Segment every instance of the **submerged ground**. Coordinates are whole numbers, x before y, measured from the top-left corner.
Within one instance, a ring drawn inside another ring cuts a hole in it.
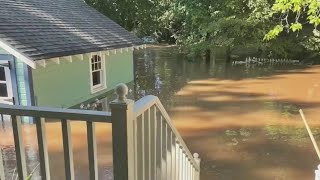
[[[249,66],[227,66],[222,59],[217,56],[208,64],[201,60],[190,60],[180,53],[173,47],[151,47],[138,53],[136,57],[136,98],[149,94],[157,95],[168,110],[176,126],[192,152],[198,152],[202,160],[201,167],[201,180],[289,180],[314,180],[314,170],[319,162],[302,122],[298,113],[299,108],[303,109],[317,140],[320,140],[320,124],[318,120],[320,107],[320,66],[290,65],[266,65],[257,67]],[[97,124],[97,131],[99,170],[99,176],[104,179],[111,179],[112,164],[111,139],[111,125]],[[76,179],[88,179],[87,164],[86,136],[85,123],[72,123],[72,129]],[[51,179],[64,179],[63,170],[62,149],[60,123],[49,123],[47,127],[51,171],[55,172]],[[13,173],[15,167],[10,122],[3,122],[0,131],[1,136],[0,144],[3,149],[6,171]],[[29,173],[38,163],[35,129],[33,125],[25,125],[24,129],[29,165]],[[7,177],[13,176],[9,172]]]

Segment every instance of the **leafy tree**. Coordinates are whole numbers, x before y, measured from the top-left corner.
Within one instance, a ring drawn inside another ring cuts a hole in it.
[[[317,28],[320,23],[320,2],[317,0],[276,0],[272,7],[271,15],[278,15],[279,24],[277,25],[265,35],[264,39],[269,40],[273,39],[279,36],[283,31],[292,32],[297,32],[302,31],[303,25],[308,26],[312,25],[314,29],[313,33],[317,33]]]
[[[179,45],[186,47],[196,53],[218,46],[228,47],[227,49],[229,53],[236,47],[256,47],[261,48],[265,45],[262,41],[264,35],[270,27],[268,22],[268,16],[271,11],[271,4],[266,0],[245,0],[241,1],[237,0],[215,0],[217,1],[203,0],[194,1],[186,0],[175,0],[168,10],[161,18],[164,23],[163,26],[170,30]]]

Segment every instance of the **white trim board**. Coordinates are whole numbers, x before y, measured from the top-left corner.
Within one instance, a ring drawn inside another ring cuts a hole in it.
[[[0,47],[2,48],[14,56],[28,65],[34,69],[36,68],[36,66],[35,62],[22,54],[7,44],[0,40]]]

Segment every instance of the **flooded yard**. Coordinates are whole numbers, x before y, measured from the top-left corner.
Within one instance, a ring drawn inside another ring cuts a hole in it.
[[[316,140],[320,140],[320,124],[318,119],[320,115],[320,66],[292,65],[234,66],[226,65],[223,59],[215,56],[209,64],[202,60],[191,60],[180,54],[175,47],[150,47],[136,54],[136,74],[135,95],[137,99],[150,94],[158,96],[167,109],[174,123],[192,152],[200,153],[201,163],[201,180],[302,180],[314,180],[314,171],[319,163],[317,157],[299,114],[298,110],[302,108],[315,135]],[[50,167],[53,180],[64,179],[61,127],[60,123],[54,122],[46,124],[48,143]],[[96,132],[98,145],[99,177],[103,179],[112,179],[112,159],[111,124],[98,124]],[[72,123],[72,132],[76,179],[88,179],[86,132],[85,123]],[[10,121],[2,121],[0,125],[0,144],[7,174],[10,180],[15,169],[15,159]],[[27,150],[28,172],[32,171],[38,163],[36,131],[34,125],[24,125],[24,138]],[[36,173],[32,179],[38,179]]]
[[[320,140],[319,118],[320,102],[320,66],[289,65],[237,66],[229,66],[225,64],[223,59],[216,58],[208,64],[201,60],[194,62],[187,61],[180,55],[171,50],[165,49],[153,51],[149,49],[146,53],[150,53],[150,60],[140,60],[146,65],[140,66],[138,83],[141,89],[157,94],[166,106],[176,126],[190,148],[192,152],[198,152],[202,157],[201,172],[201,179],[208,180],[214,179],[225,180],[246,180],[250,179],[265,180],[298,180],[302,179],[307,180],[314,179],[314,171],[319,163],[317,157],[299,114],[298,109],[303,109],[317,140]],[[154,86],[153,82],[159,76],[163,84],[157,92],[153,92]]]

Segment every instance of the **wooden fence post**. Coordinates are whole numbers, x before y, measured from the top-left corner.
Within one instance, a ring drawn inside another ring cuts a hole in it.
[[[114,180],[133,180],[135,176],[134,175],[134,144],[133,123],[134,118],[133,109],[134,101],[125,98],[128,93],[128,88],[125,84],[121,83],[116,87],[115,91],[118,96],[116,100],[111,102],[110,104],[112,120],[112,132],[113,154],[113,166]]]

